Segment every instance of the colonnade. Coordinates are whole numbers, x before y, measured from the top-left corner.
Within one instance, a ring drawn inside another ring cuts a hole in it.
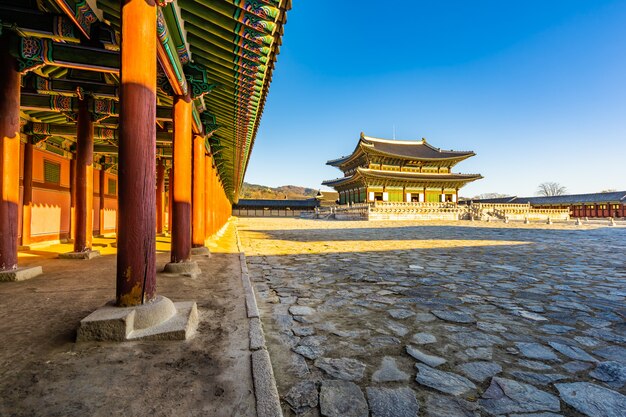
[[[156,234],[165,232],[165,186],[166,166],[161,159],[157,166],[156,149],[156,82],[157,78],[156,19],[157,5],[143,0],[124,0],[121,9],[121,59],[119,95],[118,184],[117,259],[116,276],[116,305],[121,306],[138,306],[156,298]],[[172,167],[169,173],[169,230],[172,236],[171,263],[189,262],[192,246],[201,246],[226,223],[231,213],[231,206],[206,144],[207,133],[192,130],[192,99],[188,96],[174,96],[173,122]],[[18,212],[20,205],[20,78],[16,61],[9,53],[9,42],[7,35],[0,37],[0,240],[0,273],[18,270]],[[93,172],[93,144],[94,128],[88,105],[89,98],[79,97],[76,156],[72,164],[72,233],[75,253],[90,251],[92,246]],[[25,169],[23,183],[24,231],[28,229],[32,194],[32,173],[32,169]],[[32,143],[26,143],[24,155],[24,167],[32,163]],[[25,232],[22,243],[28,242],[30,234]],[[101,198],[100,211],[102,217],[103,203]],[[101,178],[100,188],[105,181]]]

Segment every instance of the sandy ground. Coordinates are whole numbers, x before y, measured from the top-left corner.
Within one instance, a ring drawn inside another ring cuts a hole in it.
[[[181,342],[74,343],[76,329],[81,319],[115,296],[115,249],[110,245],[115,239],[97,238],[93,248],[101,250],[103,256],[89,261],[55,259],[57,253],[71,251],[71,245],[56,245],[20,254],[20,265],[42,265],[44,275],[28,281],[0,284],[0,416],[256,416],[248,346],[248,324],[233,226],[212,246],[212,258],[195,257],[204,273],[195,279],[161,274],[157,277],[158,293],[176,301],[196,300],[201,320],[198,332],[190,341]],[[157,266],[159,271],[169,259],[169,239],[157,238]]]

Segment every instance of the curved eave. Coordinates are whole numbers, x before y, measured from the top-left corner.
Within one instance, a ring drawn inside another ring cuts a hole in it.
[[[365,178],[394,179],[398,180],[421,181],[455,182],[470,182],[484,178],[479,174],[440,174],[420,173],[410,172],[390,171],[374,170],[370,169],[358,168],[357,170],[359,174]]]
[[[348,183],[358,179],[360,177],[359,173],[356,173],[356,174],[349,176],[335,179],[331,180],[327,180],[322,182],[322,185],[333,187]]]
[[[410,161],[426,161],[430,162],[439,161],[456,161],[457,163],[468,158],[477,155],[473,152],[461,153],[457,156],[437,157],[433,158],[410,156],[382,151],[367,143],[363,143],[362,147],[364,152],[368,154],[373,154],[395,159]],[[448,153],[452,151],[440,151]]]

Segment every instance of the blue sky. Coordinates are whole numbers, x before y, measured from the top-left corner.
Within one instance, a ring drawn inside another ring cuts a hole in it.
[[[626,1],[593,0],[455,1],[374,2],[294,0],[261,124],[246,175],[246,182],[274,186],[291,184],[319,188],[323,180],[340,177],[341,171],[325,165],[326,161],[352,152],[361,131],[371,136],[391,139],[395,125],[396,139],[426,139],[435,146],[447,149],[475,151],[478,155],[455,166],[457,172],[480,173],[486,178],[466,186],[459,194],[469,196],[490,192],[533,196],[540,182],[555,181],[565,185],[570,193],[597,192],[607,188],[626,190]]]

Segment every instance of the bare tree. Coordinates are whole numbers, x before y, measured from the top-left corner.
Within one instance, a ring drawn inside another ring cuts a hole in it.
[[[545,182],[538,185],[537,195],[544,196],[553,196],[564,195],[567,191],[566,187],[558,183],[554,182]]]
[[[473,199],[487,199],[502,198],[511,196],[508,194],[504,194],[498,193],[492,192],[494,193],[485,193],[474,196]]]

